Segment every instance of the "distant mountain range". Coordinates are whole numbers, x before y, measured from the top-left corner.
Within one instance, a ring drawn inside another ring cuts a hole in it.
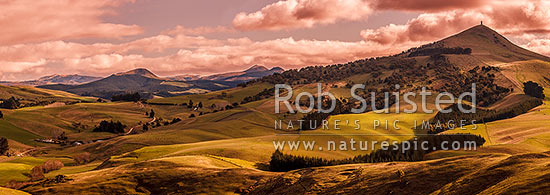
[[[255,65],[244,71],[236,72],[231,72],[219,74],[210,75],[206,76],[194,75],[180,75],[167,78],[171,80],[184,81],[203,80],[220,81],[241,81],[245,82],[246,81],[255,79],[274,74],[275,73],[280,73],[285,70],[279,67],[275,67],[271,69],[269,69],[263,66]]]
[[[22,85],[35,86],[39,85],[58,84],[75,85],[82,84],[94,81],[101,79],[101,77],[87,76],[80,75],[76,74],[70,75],[60,75],[54,74],[56,75],[45,76],[40,78],[36,80],[22,81],[14,82],[0,81],[0,84],[13,86],[18,85]]]
[[[64,81],[61,79],[53,80],[45,85],[38,85],[37,87],[41,88],[65,91],[84,96],[92,96],[110,99],[112,96],[125,93],[138,92],[145,98],[152,98],[156,96],[166,97],[189,94],[203,93],[235,87],[240,83],[270,75],[277,73],[283,72],[282,68],[276,67],[271,69],[261,66],[256,65],[242,72],[235,72],[212,75],[203,77],[186,75],[163,78],[159,77],[147,69],[140,68],[124,72],[114,74],[105,78],[95,79],[93,81],[79,84],[67,84],[67,82],[52,82],[55,81]]]

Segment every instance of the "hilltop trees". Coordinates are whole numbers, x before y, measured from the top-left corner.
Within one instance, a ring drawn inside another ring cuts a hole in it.
[[[527,81],[529,82],[524,83],[524,93],[530,96],[542,99],[546,98],[543,92],[544,88],[540,86],[538,85],[540,84],[531,81]]]
[[[460,48],[462,47],[448,48],[439,47],[437,48],[431,48],[417,49],[409,54],[408,57],[423,56],[428,56],[444,54],[453,54],[464,55],[471,54],[472,50],[471,48]]]
[[[6,138],[0,137],[0,155],[2,155],[6,154],[9,149],[8,140]]]

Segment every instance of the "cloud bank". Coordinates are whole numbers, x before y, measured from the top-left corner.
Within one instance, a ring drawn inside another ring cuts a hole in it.
[[[143,31],[140,26],[109,23],[101,20],[102,16],[114,14],[113,8],[117,7],[125,3],[134,2],[130,0],[63,0],[45,1],[23,0],[1,0],[0,6],[0,45],[4,45],[55,40],[61,40],[87,38],[116,38],[139,34]]]
[[[0,1],[0,31],[4,36],[0,36],[0,80],[20,80],[31,79],[50,74],[72,74],[76,73],[103,76],[143,66],[161,75],[188,74],[208,74],[245,69],[252,65],[280,66],[287,69],[313,65],[323,65],[341,63],[369,57],[393,54],[422,44],[440,39],[477,24],[481,21],[512,39],[521,46],[546,55],[550,55],[550,23],[549,2],[540,0],[518,1],[474,1],[397,0],[376,1],[356,0],[287,0],[270,4],[255,12],[236,14],[231,27],[221,26],[202,26],[189,28],[179,24],[158,34],[127,41],[95,43],[80,43],[74,40],[90,38],[119,38],[143,33],[142,26],[109,23],[102,20],[102,16],[116,13],[115,8],[134,1],[99,1],[67,0],[30,3],[26,0],[16,1]],[[314,28],[318,25],[324,25],[345,21],[365,20],[376,12],[388,10],[423,13],[403,24],[389,24],[378,28],[362,30],[356,34],[363,40],[352,42],[329,40],[296,39],[289,37],[258,41],[244,36],[232,39],[208,38],[202,35],[220,33],[237,33],[259,30],[281,31],[300,28]],[[27,17],[28,21],[17,21]]]

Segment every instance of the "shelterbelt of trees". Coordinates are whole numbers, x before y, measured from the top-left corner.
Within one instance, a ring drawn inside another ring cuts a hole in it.
[[[379,149],[369,154],[359,155],[352,158],[337,160],[330,160],[318,157],[297,156],[288,154],[283,154],[281,151],[277,150],[272,154],[269,166],[270,171],[287,171],[304,168],[313,167],[339,165],[343,164],[366,163],[390,162],[397,161],[419,161],[424,160],[424,155],[431,152],[444,149],[443,147],[447,147],[442,143],[459,143],[458,149],[459,148],[471,147],[465,145],[475,143],[476,148],[482,146],[486,141],[484,138],[478,135],[466,134],[451,134],[447,135],[435,135],[418,137],[407,141],[411,143],[415,142],[420,143],[427,142],[426,147],[419,147],[415,150],[413,147],[407,148],[400,144],[395,145],[397,148],[393,147],[386,150]]]

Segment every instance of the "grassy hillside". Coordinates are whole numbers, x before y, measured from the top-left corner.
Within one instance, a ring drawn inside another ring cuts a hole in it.
[[[22,191],[6,188],[0,187],[0,194],[9,195],[30,195],[27,193]]]
[[[439,193],[450,194],[479,193],[483,194],[488,193],[512,194],[519,193],[535,193],[550,190],[550,185],[546,181],[548,177],[547,166],[550,156],[545,153],[535,153],[511,156],[499,154],[465,156],[411,163],[405,162],[347,165],[305,169],[288,172],[274,179],[259,183],[253,186],[252,194],[263,194],[267,193],[282,194],[292,193],[333,194],[347,193],[390,194],[414,193],[423,194]]]

